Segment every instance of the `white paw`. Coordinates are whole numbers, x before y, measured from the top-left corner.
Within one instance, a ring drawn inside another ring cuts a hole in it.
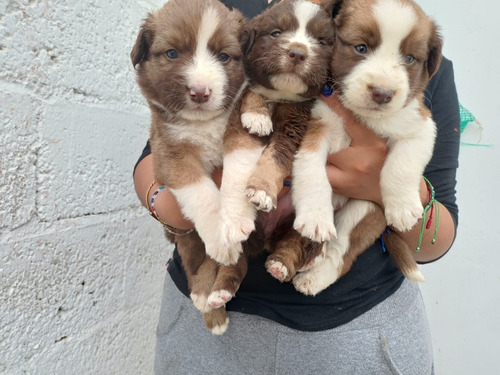
[[[287,267],[282,264],[281,262],[273,260],[268,260],[265,265],[267,270],[272,276],[280,281],[284,281],[288,275],[288,271]]]
[[[217,325],[211,329],[211,332],[216,335],[221,335],[226,332],[227,329],[229,324],[229,317],[227,317],[224,323],[220,325]]]
[[[273,125],[270,117],[269,116],[253,112],[249,112],[241,114],[241,120],[243,127],[247,128],[250,134],[256,134],[259,136],[265,136],[270,134],[273,129]]]
[[[225,290],[220,290],[218,291],[212,292],[209,296],[207,300],[207,304],[211,309],[215,309],[225,305],[228,301],[232,299],[233,296],[229,291]]]
[[[422,216],[423,212],[423,208],[419,200],[413,204],[409,204],[404,202],[399,202],[399,204],[393,204],[385,205],[385,216],[388,224],[394,228],[399,231],[407,231],[414,227],[417,222]]]
[[[336,229],[333,220],[333,213],[331,213],[329,218],[326,214],[323,220],[321,218],[322,215],[318,215],[310,211],[307,213],[296,217],[294,224],[294,229],[298,231],[303,236],[317,242],[325,242],[337,237]]]
[[[255,228],[255,223],[252,217],[224,215],[222,219],[221,228],[221,236],[222,240],[227,246],[231,246],[239,242],[242,242],[248,239],[249,236]]]
[[[297,274],[292,280],[296,290],[304,294],[314,296],[336,282],[339,277],[341,267],[336,262],[334,258],[326,257],[323,261],[312,268],[306,271]]]
[[[314,296],[319,293],[325,289],[335,281],[330,282],[313,268],[313,269],[303,272],[297,274],[293,279],[293,283],[296,290],[306,295]]]
[[[311,270],[299,273],[294,277],[292,281],[296,290],[304,294],[313,296],[320,292],[323,288],[319,283],[315,274]]]
[[[205,295],[201,295],[193,293],[191,293],[190,296],[191,300],[192,300],[194,305],[197,309],[203,313],[210,311],[210,308],[207,303],[207,298]]]
[[[234,264],[238,261],[239,257],[243,250],[240,242],[234,244],[228,247],[228,246],[220,242],[218,243],[210,243],[212,244],[205,243],[205,248],[207,255],[208,255],[217,262],[224,265],[230,265]]]
[[[261,190],[257,190],[252,188],[247,188],[245,193],[251,203],[254,204],[257,209],[263,211],[268,212],[272,209],[277,207],[273,202],[273,198],[268,195],[265,191]]]

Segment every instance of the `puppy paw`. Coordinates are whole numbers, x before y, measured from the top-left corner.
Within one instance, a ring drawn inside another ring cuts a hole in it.
[[[247,128],[250,134],[255,134],[259,136],[265,136],[270,134],[273,129],[273,125],[271,119],[268,115],[261,114],[254,112],[246,112],[241,115],[241,120],[243,127]]]
[[[203,313],[209,312],[210,308],[207,303],[207,296],[193,293],[191,293],[190,296],[191,300],[192,300],[194,305],[197,309]]]
[[[226,317],[224,321],[221,323],[216,324],[210,328],[209,328],[213,335],[220,335],[224,334],[227,330],[229,323],[229,317]]]
[[[309,270],[297,274],[292,280],[296,290],[304,294],[313,296],[319,293],[335,282],[338,278],[339,273],[337,268],[333,267],[331,262],[327,261],[324,261]]]
[[[329,218],[328,215],[323,215],[325,216],[323,220],[321,220],[321,215],[316,215],[311,211],[307,213],[297,216],[294,222],[294,229],[298,231],[302,236],[317,242],[325,242],[337,237],[336,229],[333,220],[333,214],[331,214]]]
[[[276,208],[277,202],[277,198],[269,196],[265,191],[252,188],[247,188],[245,193],[249,201],[254,204],[257,210],[268,212],[272,209]]]
[[[215,291],[210,294],[207,300],[207,305],[212,309],[216,309],[220,307],[225,305],[228,301],[232,299],[233,296],[229,291],[225,290],[217,290],[219,291]]]
[[[229,247],[222,243],[213,243],[209,244],[205,243],[205,248],[207,255],[208,255],[217,262],[224,265],[229,265],[236,264],[242,251],[243,251],[241,243],[237,242]]]
[[[320,292],[322,289],[311,271],[305,271],[307,272],[298,273],[292,280],[295,289],[303,294],[313,296]]]
[[[393,204],[385,206],[385,215],[388,225],[392,226],[397,230],[402,232],[407,231],[414,227],[414,226],[421,217],[422,219],[423,208],[419,200],[419,202],[415,204],[408,204],[400,203],[399,205]]]
[[[238,216],[224,215],[221,225],[221,236],[222,240],[227,246],[231,246],[239,242],[242,242],[248,239],[249,235],[252,233],[255,228],[255,223],[252,217]]]
[[[272,276],[280,281],[286,281],[288,275],[288,271],[287,267],[280,262],[275,260],[267,260],[265,264],[267,270]]]

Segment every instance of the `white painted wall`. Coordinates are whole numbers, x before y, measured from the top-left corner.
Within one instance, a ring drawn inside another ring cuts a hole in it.
[[[154,351],[154,339],[165,263],[169,247],[163,239],[160,228],[139,205],[133,189],[132,168],[148,136],[149,112],[137,87],[129,55],[142,19],[148,11],[162,5],[162,0],[122,1],[91,1],[0,0],[0,374],[151,374]]]
[[[155,329],[165,262],[170,248],[166,247],[160,229],[138,204],[132,187],[131,169],[147,137],[149,114],[135,83],[129,56],[141,20],[149,9],[160,7],[162,0],[120,1],[91,1],[0,0],[0,374],[151,374]],[[499,30],[496,18],[500,8],[496,2],[467,2],[463,0],[418,0],[423,8],[435,17],[442,26],[445,42],[445,54],[454,61],[457,84],[461,101],[484,125],[482,142],[497,145],[491,148],[463,146],[461,150],[458,191],[460,210],[459,234],[451,253],[437,263],[421,267],[428,281],[423,288],[434,338],[437,374],[495,374],[498,351],[500,296],[499,252],[500,234],[495,215],[500,207],[496,196],[500,188],[500,129],[497,125],[500,114],[496,90],[500,85],[499,54],[494,37]]]
[[[500,189],[500,108],[498,90],[500,83],[500,71],[498,64],[500,53],[496,45],[500,30],[498,18],[500,3],[493,1],[437,0],[417,0],[420,5],[438,21],[442,28],[445,55],[453,61],[460,102],[474,114],[484,128],[480,143],[494,145],[493,147],[461,146],[458,176],[458,200],[460,211],[458,235],[451,252],[439,261],[421,268],[428,282],[422,288],[429,315],[435,349],[437,374],[469,375],[474,374],[489,375],[498,374],[500,326],[499,322],[500,306],[500,230],[497,216],[500,211],[499,195]],[[466,138],[470,141],[477,138]]]

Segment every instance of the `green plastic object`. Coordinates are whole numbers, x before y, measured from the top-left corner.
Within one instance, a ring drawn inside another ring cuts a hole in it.
[[[460,118],[461,122],[460,127],[461,127],[460,132],[463,133],[463,132],[467,126],[469,124],[476,121],[476,119],[474,115],[468,110],[460,104]]]

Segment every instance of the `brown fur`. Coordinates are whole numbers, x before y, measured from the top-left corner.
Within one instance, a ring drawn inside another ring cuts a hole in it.
[[[404,276],[410,279],[415,279],[415,275],[419,272],[417,264],[413,255],[413,251],[409,247],[406,242],[403,241],[399,235],[393,231],[389,231],[389,233],[384,234],[384,239],[386,247],[390,255],[394,262],[402,272]],[[418,278],[414,281],[424,281],[422,278]]]
[[[241,125],[241,114],[244,103],[247,97],[253,94],[250,91],[246,90],[243,95],[243,99],[236,104],[230,118],[228,126],[224,135],[224,152],[228,153],[234,150],[249,150],[262,147],[267,141],[267,137],[259,137],[255,135],[249,134],[247,130]]]
[[[275,103],[272,116],[273,128],[273,133],[268,144],[264,150],[254,173],[251,177],[248,183],[248,189],[262,190],[266,192],[268,196],[272,197],[274,208],[277,203],[277,196],[283,186],[284,179],[291,174],[292,165],[294,156],[300,145],[308,124],[312,120],[311,113],[312,101],[297,103]]]
[[[305,150],[316,151],[318,148],[319,143],[318,140],[323,137],[324,137],[324,133],[328,131],[325,126],[321,121],[317,120],[309,121],[307,132],[304,136],[303,140],[301,144],[301,149]]]
[[[244,96],[242,103],[242,107],[241,111],[242,113],[251,112],[256,113],[270,117],[271,117],[270,111],[264,99],[259,95],[249,90]]]
[[[361,254],[377,240],[380,238],[381,234],[386,228],[386,223],[382,209],[378,206],[374,205],[374,210],[366,215],[353,229],[350,234],[349,245],[349,251],[343,256],[343,267],[339,277],[343,276],[351,269],[353,264],[359,255]]]

